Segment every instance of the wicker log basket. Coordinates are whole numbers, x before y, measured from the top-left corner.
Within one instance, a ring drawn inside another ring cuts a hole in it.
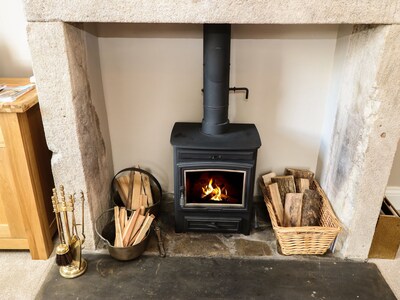
[[[280,246],[282,254],[287,255],[296,255],[300,254],[304,255],[322,255],[327,251],[341,229],[340,223],[336,217],[326,195],[316,180],[314,178],[310,184],[310,188],[316,190],[320,194],[322,199],[321,203],[319,221],[320,219],[320,226],[283,227],[282,224],[279,224],[275,209],[264,184],[262,179],[260,178],[259,182],[271,221],[274,232]]]

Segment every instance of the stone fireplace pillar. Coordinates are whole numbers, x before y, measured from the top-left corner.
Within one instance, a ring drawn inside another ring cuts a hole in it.
[[[328,169],[322,174],[322,185],[331,201],[335,211],[344,226],[343,232],[339,235],[338,246],[343,256],[355,258],[367,258],[385,189],[389,176],[400,133],[400,25],[388,25],[374,26],[358,25],[353,27],[344,64],[343,76],[339,90],[338,108],[333,133],[330,152],[327,158]]]
[[[52,169],[56,185],[64,184],[67,194],[83,190],[88,200],[85,208],[86,232],[86,249],[95,249],[95,239],[93,225],[96,218],[102,212],[109,208],[109,187],[113,173],[111,160],[107,160],[106,148],[95,109],[92,103],[90,86],[88,81],[85,35],[82,25],[71,24],[62,22],[30,22],[28,26],[28,35],[32,56],[33,68],[37,83],[41,109],[48,147],[53,152],[52,163]],[[77,210],[79,220],[80,209]]]

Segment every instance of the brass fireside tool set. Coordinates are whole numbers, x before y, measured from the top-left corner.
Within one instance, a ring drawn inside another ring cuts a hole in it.
[[[66,198],[63,185],[61,185],[59,189],[59,198],[56,188],[53,189],[53,193],[52,200],[54,212],[56,217],[57,227],[60,239],[60,243],[56,249],[56,262],[59,267],[60,265],[60,275],[66,278],[75,278],[83,274],[87,268],[87,262],[82,256],[82,246],[85,240],[84,229],[84,195],[81,191],[82,219],[81,224],[76,223],[75,212],[75,195],[69,195],[67,200]],[[77,225],[81,225],[81,233],[79,234],[77,229]]]

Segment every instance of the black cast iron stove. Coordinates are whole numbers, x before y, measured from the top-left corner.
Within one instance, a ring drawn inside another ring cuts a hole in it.
[[[204,27],[204,117],[202,123],[175,123],[171,135],[171,143],[174,147],[174,176],[175,214],[175,230],[179,232],[194,231],[239,232],[246,234],[250,233],[252,211],[253,193],[257,150],[261,145],[259,134],[254,124],[230,124],[228,118],[229,92],[230,44],[231,35],[230,25],[225,24],[213,25],[207,23]],[[236,90],[244,88],[231,88]]]

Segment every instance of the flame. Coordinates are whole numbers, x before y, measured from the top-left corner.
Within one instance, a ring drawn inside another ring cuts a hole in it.
[[[225,198],[228,198],[228,194],[226,188],[222,188],[222,190],[217,184],[213,185],[213,180],[212,177],[209,181],[208,185],[202,187],[203,195],[202,193],[201,198],[203,198],[209,195],[211,195],[210,201],[211,200],[217,201],[221,201]]]

